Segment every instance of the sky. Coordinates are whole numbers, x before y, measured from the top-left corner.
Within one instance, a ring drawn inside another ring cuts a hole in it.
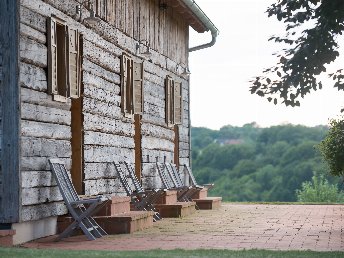
[[[250,85],[249,81],[257,76],[261,75],[263,70],[275,64],[277,58],[271,54],[282,49],[281,45],[267,41],[271,35],[284,35],[284,26],[274,17],[268,18],[265,12],[268,6],[275,1],[271,0],[196,0],[196,2],[220,31],[217,41],[213,47],[190,53],[189,60],[191,73],[190,78],[190,102],[191,122],[192,126],[201,126],[213,129],[218,129],[225,125],[241,126],[248,123],[255,122],[262,127],[289,123],[310,126],[322,125],[328,124],[330,118],[337,118],[344,105],[344,92],[338,92],[326,75],[321,77],[324,85],[322,90],[311,93],[301,100],[301,107],[286,107],[282,104],[275,105],[264,98],[251,94],[249,90]],[[208,43],[211,39],[210,33],[199,34],[191,30],[190,35],[190,47],[201,44]],[[336,70],[335,65],[330,65],[328,71]],[[343,57],[335,64],[344,63]]]

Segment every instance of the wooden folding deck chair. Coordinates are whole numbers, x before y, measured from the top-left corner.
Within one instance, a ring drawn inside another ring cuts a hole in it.
[[[177,200],[181,202],[184,201],[189,201],[189,199],[187,199],[185,195],[189,188],[184,186],[179,185],[176,179],[174,179],[172,175],[171,176],[165,165],[165,163],[156,162],[156,165],[163,187],[167,189],[168,190],[176,190],[177,192]]]
[[[125,162],[122,162],[134,186],[135,190],[133,191],[128,181],[126,174],[123,170],[123,166],[119,163],[114,162],[115,169],[119,177],[121,183],[125,190],[127,195],[131,197],[131,201],[137,211],[138,210],[153,211],[154,213],[153,220],[154,222],[162,218],[158,211],[154,207],[153,205],[157,199],[161,197],[164,191],[159,190],[145,191],[142,187],[139,181],[136,176],[132,166]]]
[[[184,170],[187,174],[189,177],[189,184],[192,186],[199,187],[203,187],[208,189],[208,190],[214,187],[214,184],[212,183],[200,185],[198,185],[194,176],[190,168],[190,167],[185,164],[184,165]]]
[[[57,241],[70,235],[79,228],[82,230],[89,240],[94,240],[108,234],[96,223],[96,222],[91,216],[97,212],[110,199],[105,196],[97,196],[90,198],[80,199],[70,179],[65,166],[61,160],[57,159],[49,159],[49,162],[51,169],[69,212],[74,220],[71,225],[70,225],[58,236]]]
[[[173,181],[175,186],[180,189],[182,189],[181,199],[189,201],[192,201],[192,196],[199,190],[203,188],[196,186],[186,186],[181,177],[175,165],[174,164],[165,162],[165,166],[166,170],[170,176],[172,181]]]

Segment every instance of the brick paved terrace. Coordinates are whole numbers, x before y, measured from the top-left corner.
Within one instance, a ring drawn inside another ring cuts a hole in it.
[[[71,237],[59,242],[54,242],[54,237],[50,237],[22,245],[31,248],[50,248],[61,249],[124,250],[175,249],[175,248],[190,249],[256,249],[285,250],[343,251],[344,251],[344,205],[283,205],[261,204],[240,204],[224,203],[219,210],[201,210],[185,218],[167,218],[154,224],[152,228],[131,234],[119,235],[110,235],[94,241],[87,241],[84,236]]]

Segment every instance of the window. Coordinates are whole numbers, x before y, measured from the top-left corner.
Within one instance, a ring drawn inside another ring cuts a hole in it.
[[[133,114],[142,114],[143,110],[143,62],[136,62],[129,56],[123,53],[121,63],[121,97],[122,111],[126,116],[130,116]]]
[[[179,82],[174,81],[172,77],[168,76],[167,75],[165,82],[165,96],[166,96],[165,100],[166,114],[166,123],[168,126],[172,126],[175,124],[181,124],[182,122],[182,84]]]
[[[80,35],[77,30],[69,28],[66,24],[66,22],[56,17],[50,17],[48,24],[48,70],[48,92],[53,95],[53,99],[57,101],[66,101],[68,97],[73,98],[78,98],[80,94]]]

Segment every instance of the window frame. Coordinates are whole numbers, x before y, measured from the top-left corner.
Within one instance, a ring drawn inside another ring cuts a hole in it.
[[[82,36],[77,29],[74,29],[68,26],[66,21],[54,15],[48,18],[47,40],[48,48],[48,93],[51,94],[54,101],[63,102],[68,102],[68,99],[80,97],[81,73],[81,48]],[[73,66],[73,71],[71,70]]]

